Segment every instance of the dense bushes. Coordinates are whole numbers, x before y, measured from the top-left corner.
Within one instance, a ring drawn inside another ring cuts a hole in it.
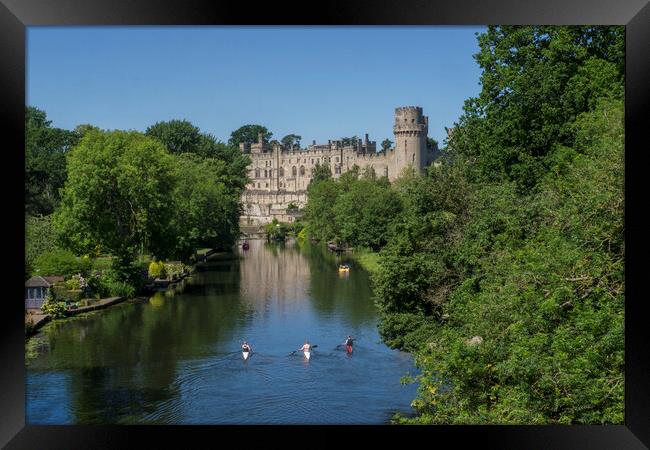
[[[149,264],[148,273],[149,277],[154,278],[163,278],[166,276],[165,271],[165,266],[163,262],[161,261],[155,262],[157,261],[153,261]]]
[[[274,218],[271,223],[267,224],[265,227],[265,232],[268,240],[279,241],[284,241],[287,236],[293,236],[300,240],[299,237],[303,231],[304,225],[302,222],[298,221],[290,223],[283,223]],[[303,234],[303,241],[304,239],[304,232]]]
[[[387,225],[386,244],[379,243],[379,260],[372,276],[376,301],[381,313],[379,332],[388,345],[413,351],[420,370],[418,396],[413,402],[417,418],[396,418],[400,423],[543,424],[624,423],[624,223],[623,31],[621,27],[491,27],[479,39],[480,51],[475,57],[483,69],[481,95],[466,102],[464,113],[451,132],[439,164],[422,177],[404,176],[388,189],[398,195],[399,204]],[[357,245],[368,236],[357,233],[352,222],[362,221],[367,189],[356,189],[357,176],[342,176],[339,182],[327,179],[311,185],[308,212],[310,235],[321,240],[345,235],[349,245]],[[352,207],[338,206],[341,197]]]
[[[354,168],[342,175],[338,181],[330,178],[312,181],[308,189],[309,199],[306,209],[310,237],[320,241],[336,241],[352,246],[360,246],[378,250],[389,241],[391,233],[391,221],[401,212],[402,206],[398,193],[391,189],[387,177],[377,178],[373,172],[366,172],[360,177],[358,168]]]
[[[77,258],[71,251],[60,249],[56,249],[40,254],[34,261],[34,275],[47,276],[61,275],[67,277],[80,273],[86,275],[89,271],[91,267],[91,261],[87,258]]]
[[[41,309],[44,314],[49,314],[53,318],[61,318],[65,316],[65,303],[57,298],[54,294],[50,292],[46,297]]]

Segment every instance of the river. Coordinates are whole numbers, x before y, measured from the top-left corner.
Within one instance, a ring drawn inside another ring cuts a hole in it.
[[[249,250],[229,255],[215,255],[178,286],[147,299],[133,299],[110,308],[47,324],[26,343],[26,421],[28,425],[47,424],[387,424],[394,413],[413,414],[409,403],[416,397],[416,385],[399,383],[403,376],[416,374],[411,355],[385,347],[377,332],[377,310],[372,301],[369,275],[353,262],[350,274],[339,274],[337,256],[312,245],[274,244],[253,240]],[[316,346],[309,361],[296,351],[307,339]],[[254,350],[246,362],[239,351],[241,339],[248,340]],[[348,355],[340,345],[348,334],[356,338],[353,354]]]

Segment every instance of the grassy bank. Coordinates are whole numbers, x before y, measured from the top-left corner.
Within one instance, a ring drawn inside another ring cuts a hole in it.
[[[356,261],[367,271],[372,275],[376,274],[379,269],[379,261],[380,257],[378,252],[375,252],[370,249],[364,248],[357,249],[349,255]]]

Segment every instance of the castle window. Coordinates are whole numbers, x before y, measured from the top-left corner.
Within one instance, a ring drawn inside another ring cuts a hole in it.
[[[338,155],[335,159],[335,163],[336,161],[338,164],[339,160],[339,158]]]
[[[268,183],[266,183],[266,187],[268,187]]]
[[[414,163],[415,159],[415,154],[413,154],[412,156],[412,160]]]
[[[268,173],[266,169],[264,172],[264,176],[265,178],[268,177]]]
[[[311,162],[312,165],[314,161],[312,157]]]
[[[297,174],[297,170],[295,166],[293,166],[292,169],[292,176],[294,176],[294,178]]]
[[[260,176],[260,170],[261,169],[257,168],[255,170],[255,178],[259,178]]]
[[[258,182],[257,187],[260,188],[260,183],[259,184]]]
[[[282,177],[284,176],[284,171],[283,167],[280,167],[279,172],[279,176]]]
[[[300,169],[300,174],[301,176],[305,174],[305,170],[304,166],[301,166]]]

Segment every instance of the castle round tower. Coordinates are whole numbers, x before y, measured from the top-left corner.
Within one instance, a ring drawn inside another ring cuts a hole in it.
[[[413,166],[417,172],[421,172],[426,164],[428,125],[428,117],[423,115],[422,107],[409,106],[395,108],[395,113],[394,134],[395,138],[394,161],[394,176],[397,177],[401,174],[402,170],[409,165]]]

